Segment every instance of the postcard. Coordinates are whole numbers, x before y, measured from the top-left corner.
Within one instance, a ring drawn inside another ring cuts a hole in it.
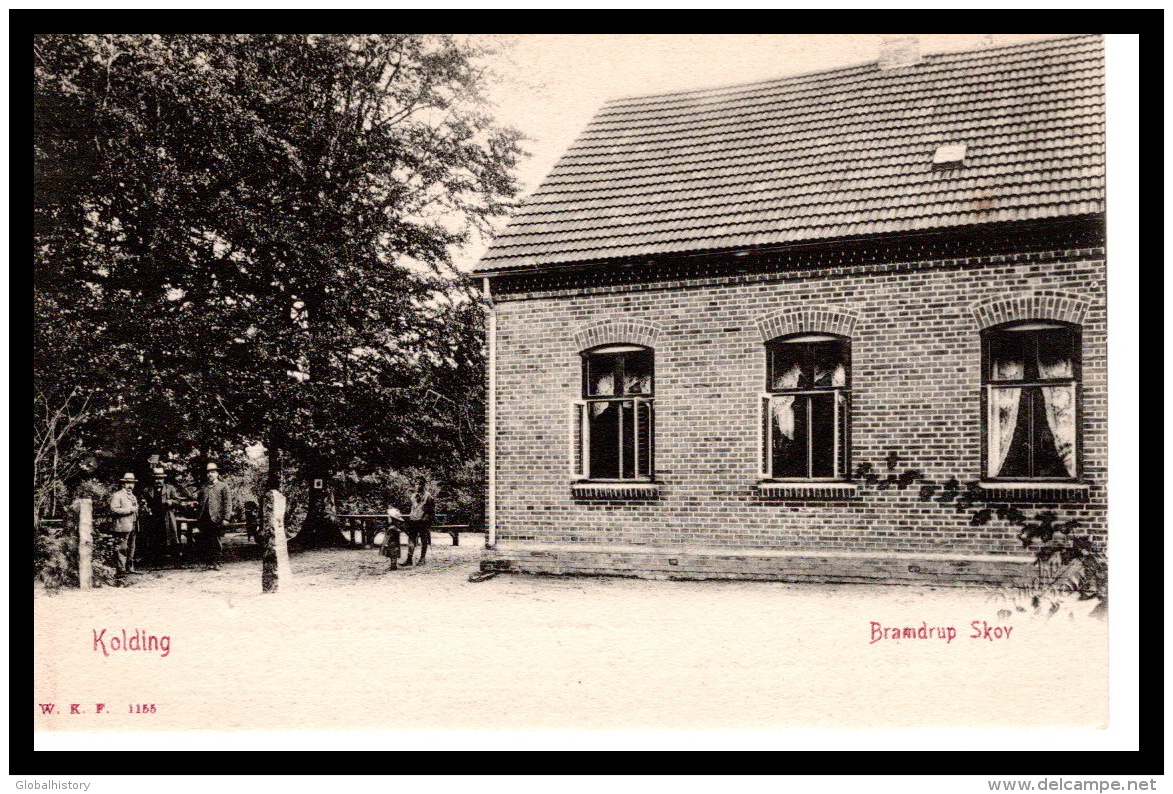
[[[40,34],[34,37],[36,141],[34,734],[49,747],[57,735],[304,733],[406,735],[432,731],[637,733],[919,729],[1068,730],[1094,737],[1110,728],[1108,561],[1130,570],[1136,550],[1108,533],[1108,350],[1105,37],[1098,35],[746,35]]]

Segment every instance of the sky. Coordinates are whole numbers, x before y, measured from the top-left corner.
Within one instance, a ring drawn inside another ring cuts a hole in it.
[[[886,34],[654,34],[524,34],[502,37],[510,47],[493,62],[502,80],[487,93],[499,122],[520,130],[527,138],[523,146],[531,155],[518,170],[524,197],[534,190],[604,102],[615,98],[681,91],[758,81],[876,61]],[[1065,34],[923,34],[918,37],[923,54],[1012,44]],[[471,267],[487,245],[470,246],[456,261],[463,270]]]

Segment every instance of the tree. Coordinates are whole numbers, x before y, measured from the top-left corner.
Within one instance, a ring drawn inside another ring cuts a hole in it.
[[[122,435],[134,453],[178,448],[213,449],[223,440],[261,440],[296,457],[311,471],[361,460],[373,465],[420,457],[420,440],[430,440],[422,457],[467,454],[479,429],[481,347],[475,297],[451,268],[450,252],[507,209],[516,188],[511,172],[520,154],[517,132],[495,126],[480,98],[486,48],[443,35],[234,35],[52,34],[35,37],[36,114],[36,386],[46,393],[68,392],[79,383],[89,414],[77,432]],[[78,337],[66,352],[64,328]],[[472,387],[472,401],[453,398]],[[65,369],[47,365],[65,357]]]

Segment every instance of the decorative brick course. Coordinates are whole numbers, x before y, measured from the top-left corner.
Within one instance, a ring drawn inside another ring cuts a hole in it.
[[[823,306],[810,306],[808,307],[789,307],[759,318],[755,320],[763,341],[769,341],[778,337],[806,332],[821,332],[851,337],[858,316],[843,307]]]
[[[839,484],[819,484],[807,485],[795,483],[780,483],[762,482],[757,485],[758,495],[763,499],[786,500],[816,500],[849,499],[854,497],[858,491],[856,485],[847,483]]]
[[[978,328],[982,330],[1007,322],[1027,320],[1052,320],[1081,325],[1089,307],[1089,300],[1082,295],[1051,289],[1037,289],[1026,292],[987,297],[969,307]]]
[[[574,498],[581,500],[607,501],[628,500],[649,500],[656,499],[658,495],[657,485],[644,483],[621,484],[601,483],[574,483],[571,487]]]
[[[1057,503],[1086,502],[1088,498],[1088,488],[1081,485],[1053,484],[1027,486],[1023,485],[1009,485],[993,482],[981,484],[984,499],[991,502],[1044,502]]]
[[[661,329],[655,324],[645,320],[627,317],[616,319],[608,318],[587,323],[573,332],[574,341],[579,351],[605,344],[634,344],[654,348]]]

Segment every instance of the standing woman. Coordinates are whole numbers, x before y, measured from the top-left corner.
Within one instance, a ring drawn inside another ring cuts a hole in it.
[[[433,496],[428,492],[426,479],[422,476],[417,479],[416,489],[411,496],[411,508],[409,516],[405,523],[405,530],[408,536],[408,545],[407,558],[403,565],[409,566],[413,565],[413,557],[418,538],[420,546],[420,554],[419,563],[424,564],[430,541],[430,532],[435,516],[435,502]]]

